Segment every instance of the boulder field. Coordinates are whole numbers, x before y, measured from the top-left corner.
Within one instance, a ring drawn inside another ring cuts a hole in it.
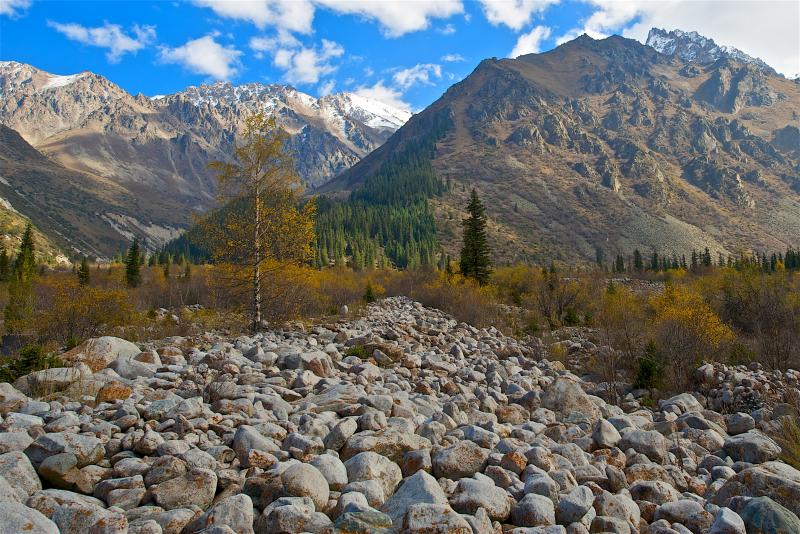
[[[214,333],[188,338],[170,338],[138,345],[112,337],[93,339],[61,356],[69,367],[36,372],[0,387],[0,533],[263,534],[272,533],[547,534],[759,534],[800,532],[800,471],[779,460],[781,449],[771,438],[779,417],[793,413],[788,401],[799,397],[800,372],[708,364],[697,370],[698,391],[686,392],[647,408],[629,393],[615,405],[598,396],[609,388],[581,378],[544,357],[528,343],[506,336],[494,328],[477,329],[401,296],[371,304],[362,316],[310,327],[299,326],[234,338]]]

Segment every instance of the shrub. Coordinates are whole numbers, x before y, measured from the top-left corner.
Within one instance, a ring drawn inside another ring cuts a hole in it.
[[[125,290],[81,286],[75,278],[70,278],[52,276],[42,279],[36,288],[35,310],[30,321],[30,326],[40,343],[55,342],[63,346],[67,346],[130,322],[133,316],[133,308]]]
[[[18,378],[33,372],[45,369],[64,366],[62,361],[54,354],[46,352],[41,345],[35,344],[25,346],[21,349],[18,356],[7,361],[0,368],[0,381],[5,382],[13,382]]]
[[[797,469],[800,469],[800,417],[785,416],[780,419],[780,434],[775,438],[782,449],[780,459]]]
[[[726,354],[726,349],[736,338],[731,328],[722,321],[701,295],[687,287],[667,285],[664,291],[651,299],[655,315],[653,323],[653,332],[655,341],[664,358],[670,362],[668,370],[670,387],[678,389],[685,389],[690,381],[692,371],[704,360],[722,360]]]
[[[367,284],[363,299],[366,303],[372,303],[376,301],[376,297],[371,282],[368,281]]]
[[[566,326],[578,326],[580,323],[580,319],[577,313],[574,308],[568,308],[564,316],[563,323]]]
[[[650,341],[645,348],[645,352],[643,356],[639,358],[635,377],[633,383],[633,387],[637,389],[655,389],[661,386],[663,378],[663,366],[661,357],[654,342]]]

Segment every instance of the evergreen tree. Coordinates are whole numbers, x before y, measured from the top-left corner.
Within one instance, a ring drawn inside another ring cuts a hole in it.
[[[703,253],[702,258],[702,262],[705,267],[710,267],[712,264],[711,255],[708,247],[706,247]]]
[[[595,256],[596,264],[599,266],[603,266],[605,258],[603,249],[601,247],[597,246],[596,247],[595,252]]]
[[[644,268],[643,260],[641,252],[637,249],[635,249],[634,252],[634,269],[637,271],[642,271]]]
[[[31,225],[28,223],[22,238],[19,251],[15,259],[8,288],[8,299],[5,310],[5,326],[6,332],[17,333],[25,329],[25,321],[33,312],[33,280],[36,273],[35,254],[35,245]]]
[[[88,261],[86,257],[84,256],[77,270],[77,275],[78,281],[81,286],[88,286],[90,282],[90,271]]]
[[[132,244],[127,253],[125,260],[125,279],[128,287],[138,287],[141,281],[140,262],[140,258],[141,254],[139,246],[138,238],[134,238]]]
[[[491,271],[491,265],[490,252],[486,230],[486,222],[485,209],[474,188],[471,193],[467,209],[469,217],[463,221],[463,242],[460,260],[460,270],[463,275],[474,279],[482,285],[488,282]]]
[[[651,262],[651,266],[650,266],[652,271],[658,271],[659,269],[659,258],[658,253],[654,251],[652,255]]]
[[[0,281],[4,282],[9,280],[10,276],[10,270],[11,266],[8,254],[4,246],[0,244]]]
[[[21,278],[31,278],[35,272],[36,267],[35,258],[35,245],[32,230],[32,226],[28,223],[22,238],[18,254],[15,260],[14,269],[15,274]]]
[[[616,271],[620,273],[626,272],[625,271],[625,264],[623,255],[619,254],[616,259]]]

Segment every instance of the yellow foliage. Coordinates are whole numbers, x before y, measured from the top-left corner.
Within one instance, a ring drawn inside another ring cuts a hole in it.
[[[36,287],[35,308],[30,324],[41,342],[53,340],[63,344],[71,344],[98,335],[105,330],[131,322],[133,309],[126,291],[121,289],[107,289],[89,286],[80,286],[75,277],[49,276],[41,279]]]
[[[720,359],[723,349],[736,338],[729,326],[722,321],[701,295],[686,286],[667,285],[663,292],[651,298],[651,305],[655,314],[653,322],[654,336],[659,349],[666,357],[676,378],[687,379],[689,370],[704,360]]]

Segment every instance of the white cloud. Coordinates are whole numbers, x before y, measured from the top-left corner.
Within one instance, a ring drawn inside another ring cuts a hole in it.
[[[530,32],[520,35],[515,46],[511,52],[509,57],[515,58],[522,55],[540,52],[542,42],[550,37],[551,33],[551,29],[546,26],[537,26],[530,31]]]
[[[447,54],[441,57],[441,61],[446,62],[460,62],[465,61],[465,59],[462,55],[455,53],[451,54]]]
[[[455,34],[457,30],[456,30],[455,26],[451,23],[450,23],[436,30],[443,35],[450,35]]]
[[[800,70],[800,3],[795,1],[723,2],[712,0],[666,0],[657,2],[645,0],[632,0],[624,2],[609,0],[585,0],[595,6],[595,11],[583,23],[582,27],[572,29],[557,41],[563,42],[584,32],[595,38],[601,38],[615,32],[644,42],[650,28],[656,27],[694,31],[713,39],[720,45],[734,46],[751,55],[762,59],[783,74],[792,75]]]
[[[106,56],[110,62],[117,62],[125,53],[134,53],[155,41],[156,34],[154,26],[142,26],[134,25],[132,29],[133,36],[126,34],[119,25],[106,23],[102,26],[91,28],[75,23],[69,23],[65,24],[48,21],[48,25],[64,35],[69,39],[88,45],[108,49]]]
[[[288,82],[293,84],[310,83],[317,83],[321,77],[336,71],[336,67],[331,64],[329,60],[344,55],[344,49],[337,43],[323,39],[321,48],[301,48],[290,52],[281,62],[278,66],[286,70],[285,77]]]
[[[311,33],[314,14],[314,6],[309,0],[192,0],[198,6],[210,8],[220,16],[250,22],[262,29],[268,26],[274,26],[281,29],[306,34]]]
[[[321,78],[336,71],[336,66],[331,63],[332,59],[340,57],[344,54],[344,48],[336,42],[323,39],[319,47],[305,47],[299,41],[289,34],[279,31],[276,37],[267,37],[263,36],[251,38],[249,45],[255,51],[258,58],[266,52],[272,53],[273,65],[285,71],[284,77],[291,84],[316,84]]]
[[[404,91],[417,84],[433,85],[430,77],[441,78],[441,66],[437,64],[429,64],[418,64],[412,67],[400,70],[393,75],[393,81],[400,89]]]
[[[261,29],[270,26],[289,31],[306,34],[311,34],[315,8],[320,7],[342,14],[356,15],[369,20],[376,20],[382,27],[386,36],[395,37],[411,32],[425,29],[429,27],[431,19],[448,17],[463,12],[462,0],[409,1],[395,0],[365,1],[361,0],[193,0],[194,4],[211,9],[220,16],[251,22]]]
[[[399,109],[407,111],[411,111],[411,106],[406,102],[402,100],[402,93],[395,88],[387,87],[382,80],[371,86],[362,86],[357,88],[354,92],[359,95],[371,98]]]
[[[430,19],[439,18],[446,18],[463,12],[463,5],[461,0],[438,0],[432,1],[420,0],[414,1],[392,0],[366,1],[354,0],[315,0],[316,3],[339,13],[359,15],[367,19],[379,21],[386,36],[391,37],[397,37],[412,32],[427,29],[430,24]]]
[[[319,86],[318,90],[319,96],[324,96],[328,95],[332,93],[335,87],[335,80],[329,80],[324,82]]]
[[[0,3],[0,15],[5,15],[14,18],[21,16],[23,11],[30,7],[32,0],[2,0]]]
[[[249,42],[249,45],[252,50],[259,52],[273,52],[281,47],[299,47],[300,43],[296,38],[286,31],[279,31],[276,35],[271,37],[263,36],[252,37]]]
[[[212,34],[200,38],[188,41],[182,46],[175,48],[161,47],[161,60],[167,63],[181,64],[190,71],[200,74],[204,74],[219,80],[228,80],[237,74],[240,63],[242,52],[231,46],[225,46],[216,42]]]
[[[514,30],[519,31],[523,28],[528,25],[535,13],[540,13],[547,9],[550,5],[559,3],[560,0],[480,0],[485,15],[489,22],[496,26],[502,24]]]

